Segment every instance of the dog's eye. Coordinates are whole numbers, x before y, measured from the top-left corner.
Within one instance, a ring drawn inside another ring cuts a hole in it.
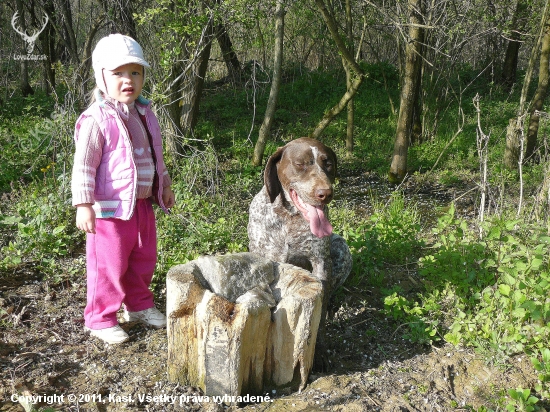
[[[301,161],[296,161],[294,164],[295,167],[299,169],[305,169],[313,164],[313,161],[305,160],[299,160]]]

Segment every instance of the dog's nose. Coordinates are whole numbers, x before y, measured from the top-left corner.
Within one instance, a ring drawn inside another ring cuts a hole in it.
[[[328,203],[332,200],[333,194],[331,189],[317,189],[315,193],[316,198],[320,201],[324,203]]]

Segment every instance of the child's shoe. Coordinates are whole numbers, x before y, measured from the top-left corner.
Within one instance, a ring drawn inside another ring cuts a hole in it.
[[[85,330],[89,332],[91,336],[97,337],[98,338],[109,344],[119,344],[125,342],[129,339],[129,335],[118,325],[108,328],[100,329],[91,329],[85,326]]]
[[[148,309],[140,311],[134,312],[129,312],[125,307],[124,309],[123,318],[128,322],[137,321],[148,326],[156,328],[162,328],[166,326],[166,319],[165,315],[160,312],[156,307],[153,307]]]

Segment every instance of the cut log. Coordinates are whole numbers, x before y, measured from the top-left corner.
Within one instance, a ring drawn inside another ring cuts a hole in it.
[[[167,275],[168,359],[168,376],[171,381],[200,388],[209,396],[239,396],[244,394],[259,395],[270,389],[290,387],[295,390],[304,388],[313,362],[315,346],[321,313],[323,286],[307,271],[291,265],[273,262],[251,253],[241,253],[232,255],[203,257],[191,262],[171,268]]]
[[[267,352],[265,364],[265,383],[269,387],[279,388],[289,385],[300,390],[305,387],[313,362],[315,346],[321,315],[322,303],[322,285],[310,272],[292,265],[281,263],[274,263],[277,281],[273,285],[273,292],[277,305],[273,312],[271,325],[267,342]]]

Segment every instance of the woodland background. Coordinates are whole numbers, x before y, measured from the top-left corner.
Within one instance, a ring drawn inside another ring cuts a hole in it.
[[[503,365],[518,354],[528,354],[539,383],[528,388],[506,388],[495,394],[495,405],[528,408],[549,398],[550,371],[550,298],[548,191],[549,185],[547,101],[550,49],[550,6],[547,0],[410,0],[406,1],[170,0],[145,1],[113,0],[11,0],[0,3],[0,167],[0,283],[21,270],[31,270],[55,284],[83,274],[83,236],[74,229],[69,186],[73,151],[72,134],[77,115],[86,107],[93,85],[90,58],[95,43],[106,34],[120,32],[138,39],[152,68],[146,72],[145,97],[152,99],[164,132],[166,157],[172,173],[178,203],[172,215],[159,217],[159,267],[155,277],[155,291],[161,295],[166,269],[202,254],[246,251],[247,204],[261,186],[261,167],[273,149],[298,136],[319,137],[339,154],[342,196],[334,201],[333,224],[349,243],[355,260],[353,274],[337,300],[340,305],[375,304],[361,300],[366,290],[381,290],[379,305],[406,340],[425,345],[449,344],[477,349],[488,361]],[[404,194],[411,185],[454,194],[444,205],[433,199],[426,207]],[[422,290],[406,291],[386,275],[398,267],[416,276]],[[0,305],[3,327],[15,328],[14,314]],[[384,186],[391,195],[381,197],[362,179]],[[472,199],[465,208],[454,207],[463,198]]]

